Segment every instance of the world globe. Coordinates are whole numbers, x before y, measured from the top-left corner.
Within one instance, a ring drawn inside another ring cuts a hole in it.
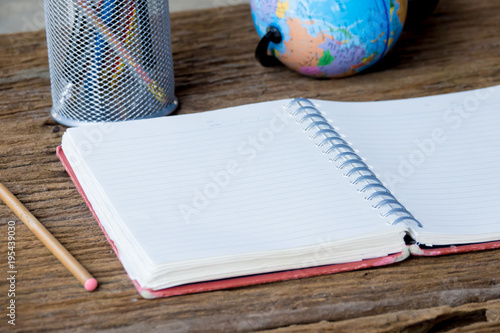
[[[336,78],[354,75],[373,65],[387,54],[392,48],[402,32],[407,11],[407,0],[251,0],[252,17],[258,34],[261,38],[265,35],[270,27],[277,28],[282,38],[280,42],[270,43],[269,48],[274,56],[281,62],[290,68],[305,75],[321,78]]]

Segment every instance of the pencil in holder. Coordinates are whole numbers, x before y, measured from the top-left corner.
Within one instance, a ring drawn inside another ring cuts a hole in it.
[[[51,114],[56,121],[67,126],[76,126],[96,122],[108,122],[147,118],[167,115],[176,109],[178,102],[174,93],[174,76],[172,58],[168,1],[160,0],[45,0],[45,8],[52,100],[53,104]]]

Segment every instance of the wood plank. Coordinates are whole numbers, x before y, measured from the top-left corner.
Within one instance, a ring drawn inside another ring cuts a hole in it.
[[[0,247],[6,251],[6,225],[9,220],[16,220],[18,277],[16,286],[17,328],[23,331],[50,330],[108,330],[120,332],[146,330],[205,331],[250,331],[283,328],[310,331],[348,328],[369,331],[372,320],[379,324],[372,331],[396,331],[399,327],[415,331],[428,320],[435,328],[441,318],[452,318],[460,313],[479,313],[466,317],[466,325],[485,332],[497,325],[489,313],[497,313],[500,296],[500,251],[488,251],[432,258],[413,258],[402,263],[374,269],[156,300],[143,300],[136,292],[97,225],[55,155],[55,150],[65,129],[49,117],[51,103],[45,31],[0,36],[0,179],[100,282],[97,292],[88,293],[16,218],[4,205],[0,205]],[[500,7],[499,1],[442,0],[435,14],[418,30],[405,33],[392,53],[368,73],[340,80],[318,80],[306,78],[283,67],[263,68],[252,57],[258,39],[252,24],[248,5],[172,14],[172,36],[177,95],[182,103],[179,113],[191,113],[254,102],[299,96],[346,101],[376,100],[422,96],[489,86],[500,83],[500,43],[498,38]],[[0,293],[0,304],[7,304],[7,292],[5,286]],[[6,277],[6,259],[0,263],[1,276]],[[478,320],[484,308],[487,321]]]
[[[261,331],[260,332],[274,333],[289,332],[321,332],[328,331],[340,333],[344,332],[347,333],[352,332],[354,327],[357,331],[362,330],[369,332],[481,332],[496,332],[500,331],[500,300],[495,300],[489,302],[468,304],[456,307],[445,306],[418,310],[397,311],[392,313],[334,322],[322,321],[317,323],[302,325],[294,325],[276,329]]]

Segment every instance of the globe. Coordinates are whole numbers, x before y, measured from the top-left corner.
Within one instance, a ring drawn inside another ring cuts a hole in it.
[[[262,38],[271,26],[278,29],[282,37],[281,42],[269,44],[269,48],[274,56],[291,69],[308,76],[323,78],[335,78],[348,76],[356,74],[373,65],[387,54],[392,48],[402,32],[407,10],[407,0],[251,0],[252,16],[258,35]]]

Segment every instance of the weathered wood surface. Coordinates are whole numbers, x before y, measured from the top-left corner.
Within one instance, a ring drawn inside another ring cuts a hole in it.
[[[156,300],[144,300],[138,295],[100,230],[54,153],[65,127],[56,124],[48,115],[51,103],[45,34],[38,32],[0,36],[0,179],[100,282],[97,292],[88,293],[78,283],[4,205],[0,205],[0,316],[0,328],[7,329],[7,221],[16,220],[17,240],[16,329],[21,331],[106,330],[111,332],[164,331],[323,331],[327,330],[379,332],[394,331],[420,332],[467,331],[489,332],[500,331],[500,250],[430,258],[413,258],[399,264],[374,269]],[[369,73],[339,80],[315,80],[303,77],[284,68],[262,68],[253,60],[253,52],[258,40],[253,28],[248,6],[172,14],[173,52],[178,96],[182,104],[181,113],[190,113],[253,102],[300,96],[333,100],[375,100],[411,97],[465,90],[500,84],[500,5],[499,1],[442,0],[435,13],[418,31],[406,32],[386,59]]]

